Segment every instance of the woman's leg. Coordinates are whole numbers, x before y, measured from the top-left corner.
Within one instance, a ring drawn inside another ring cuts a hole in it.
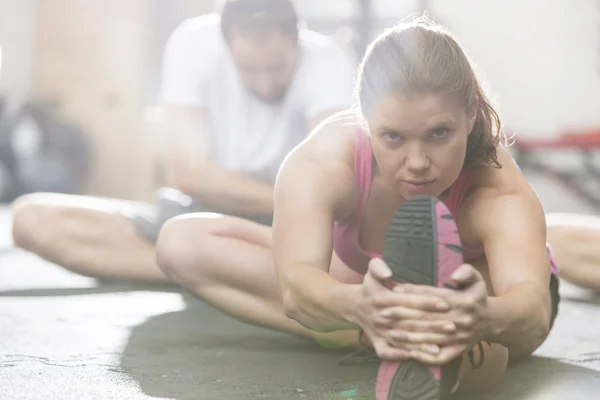
[[[271,251],[271,228],[239,218],[199,213],[175,218],[167,223],[161,231],[157,246],[158,264],[167,276],[218,309],[245,322],[313,339],[330,347],[358,347],[358,335],[356,331],[345,331],[326,334],[316,334],[285,315]],[[498,383],[504,374],[509,356],[508,349],[498,344],[483,344],[485,360],[480,367],[474,369],[466,353],[461,364],[460,387],[464,389],[484,389]],[[491,295],[493,295],[489,275],[484,273]],[[475,360],[481,359],[477,345],[473,351]]]
[[[163,272],[172,280],[225,313],[249,323],[312,339],[328,347],[348,347],[356,346],[359,334],[355,331],[336,332],[329,334],[317,334],[302,326],[298,322],[287,317],[284,312],[271,247],[271,228],[244,219],[216,214],[196,213],[174,218],[166,223],[162,229],[157,242],[157,261]]]
[[[493,343],[489,344],[484,342],[481,349],[477,345],[472,351],[475,362],[484,357],[482,365],[478,368],[474,368],[469,357],[465,355],[462,360],[459,375],[459,381],[458,392],[467,392],[477,390],[486,390],[491,388],[501,382],[506,370],[509,356],[507,348],[498,344]],[[480,353],[483,349],[483,355]]]
[[[572,214],[548,214],[546,218],[547,224],[547,238],[553,250],[559,269],[559,276],[563,279],[579,286],[600,291],[600,218],[595,216]]]

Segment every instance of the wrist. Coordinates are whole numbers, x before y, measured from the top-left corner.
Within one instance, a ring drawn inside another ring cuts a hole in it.
[[[484,332],[483,337],[484,340],[493,342],[497,342],[498,338],[502,336],[507,325],[506,320],[509,314],[505,308],[505,305],[503,299],[498,297],[489,297],[487,305],[484,312],[483,319]]]
[[[347,322],[358,327],[360,327],[359,321],[361,320],[360,313],[360,293],[361,285],[351,284],[342,284],[340,288],[341,292],[340,304],[342,305],[341,313],[341,317]]]

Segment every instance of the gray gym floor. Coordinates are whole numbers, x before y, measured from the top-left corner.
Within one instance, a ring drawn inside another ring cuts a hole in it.
[[[338,367],[336,362],[344,353],[326,351],[308,342],[234,321],[193,298],[166,287],[145,287],[122,284],[100,284],[95,280],[77,276],[20,251],[4,250],[0,255],[0,400],[31,399],[236,399],[372,399],[376,365]],[[563,284],[563,300],[555,328],[547,342],[530,360],[510,368],[501,390],[490,394],[473,396],[469,399],[511,400],[524,399],[599,399],[600,384],[600,297]],[[7,241],[7,218],[0,222],[2,243]]]

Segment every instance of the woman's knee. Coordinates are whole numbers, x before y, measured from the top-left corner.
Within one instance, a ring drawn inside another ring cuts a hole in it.
[[[476,346],[473,350],[473,356],[475,360],[482,360],[482,364],[474,369],[468,356],[464,356],[461,368],[461,382],[459,386],[459,391],[484,390],[488,390],[493,388],[502,382],[508,365],[509,357],[509,352],[507,348],[501,345],[495,343],[489,344],[485,343],[482,348]],[[479,351],[483,349],[483,354]]]
[[[494,365],[488,372],[488,381],[491,386],[495,386],[501,383],[503,379],[507,369],[509,358],[509,352],[507,348],[498,344],[493,344],[491,347],[490,362]]]
[[[201,276],[207,261],[206,253],[210,250],[211,222],[200,218],[175,217],[167,222],[161,229],[156,243],[156,260],[159,267],[167,277],[180,284],[189,284],[196,281],[203,281]]]

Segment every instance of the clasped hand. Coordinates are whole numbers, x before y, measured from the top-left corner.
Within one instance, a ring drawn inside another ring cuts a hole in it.
[[[471,265],[465,264],[455,271],[450,282],[456,289],[398,283],[393,281],[391,269],[380,259],[372,259],[361,287],[356,309],[358,321],[366,336],[373,346],[379,358],[391,361],[413,359],[430,365],[443,365],[460,355],[477,343],[486,335],[488,325],[487,300],[488,295],[485,282],[479,272]]]

